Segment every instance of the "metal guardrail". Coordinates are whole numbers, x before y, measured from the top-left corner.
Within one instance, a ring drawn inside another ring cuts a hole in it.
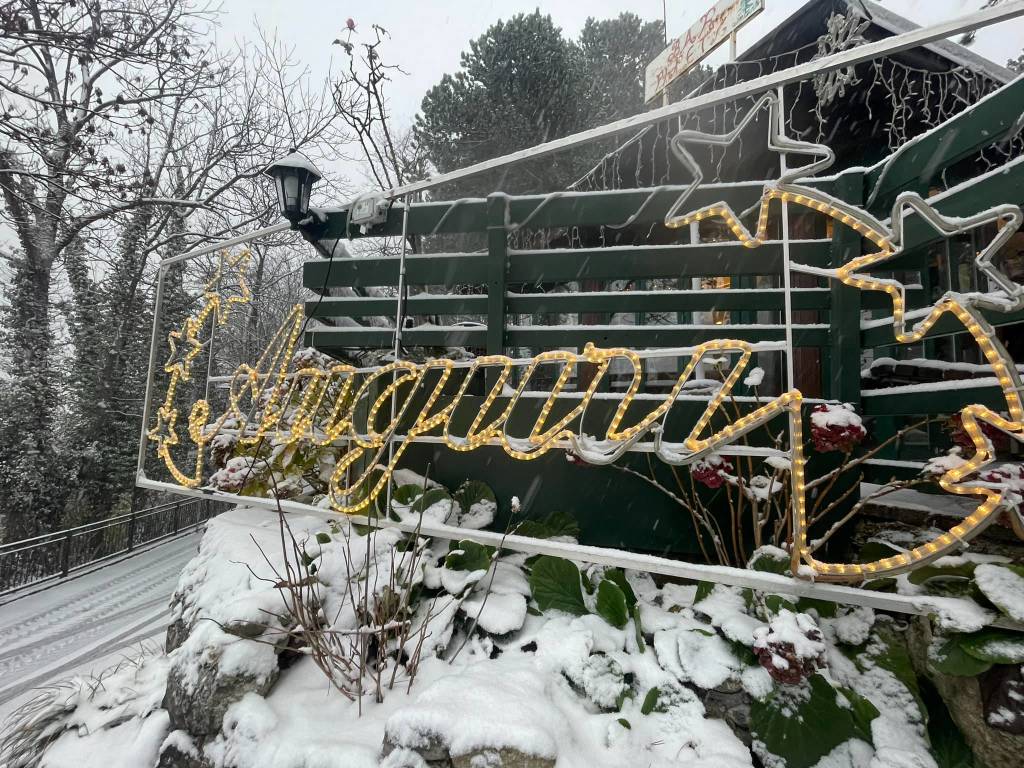
[[[192,529],[198,531],[202,523],[231,505],[208,499],[184,499],[28,539],[0,545],[0,597],[25,587],[61,579],[82,568],[117,555],[129,553],[139,546],[174,537]]]

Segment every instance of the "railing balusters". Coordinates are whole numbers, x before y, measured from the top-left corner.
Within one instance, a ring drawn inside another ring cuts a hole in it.
[[[185,533],[199,532],[204,522],[227,506],[208,499],[186,499],[139,510],[102,521],[98,521],[16,542],[0,545],[0,597],[24,587],[54,579],[62,579],[78,569],[121,553],[132,552],[138,546]]]
[[[64,537],[63,542],[61,563],[61,574],[62,578],[68,576],[70,565],[70,553],[72,538],[70,530]]]

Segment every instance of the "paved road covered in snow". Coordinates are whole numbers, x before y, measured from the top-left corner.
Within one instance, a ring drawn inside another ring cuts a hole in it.
[[[117,655],[145,641],[162,642],[169,615],[168,604],[181,570],[197,549],[200,535],[190,535],[39,592],[0,606],[0,712],[7,710],[33,688],[71,673],[99,672],[102,667],[117,660]]]

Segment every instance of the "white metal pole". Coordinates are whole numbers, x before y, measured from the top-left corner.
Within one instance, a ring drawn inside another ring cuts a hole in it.
[[[771,594],[794,595],[912,615],[933,614],[942,610],[961,610],[968,604],[961,598],[893,594],[836,584],[828,584],[747,569],[695,563],[608,548],[583,545],[552,539],[539,539],[495,531],[469,529],[437,523],[425,518],[403,522],[395,522],[386,517],[342,515],[307,504],[285,499],[279,500],[255,497],[243,497],[226,492],[186,488],[172,483],[143,479],[137,484],[141,487],[200,498],[208,498],[277,512],[278,506],[286,511],[319,517],[327,523],[342,518],[356,524],[395,529],[408,533],[447,540],[469,539],[482,544],[523,553],[548,555],[602,565],[645,571],[691,580],[701,580],[753,589]],[[1020,630],[1022,625],[1005,617],[998,617],[990,625]]]
[[[408,222],[410,202],[410,195],[405,195],[402,199],[403,208],[401,246],[399,264],[399,273],[397,291],[396,326],[393,349],[393,359],[397,362],[400,358],[403,326],[405,321],[404,312],[404,293],[406,289],[406,258],[408,243]],[[389,467],[393,461],[395,438],[398,427],[394,427],[388,437]],[[390,407],[390,418],[393,425],[396,416],[397,404],[397,387],[392,392]],[[390,516],[392,491],[390,481],[386,487],[386,499],[385,514]],[[399,371],[393,371],[393,382],[398,379]]]
[[[406,194],[402,199],[403,210],[401,244],[399,264],[399,274],[397,290],[396,329],[394,340],[393,356],[395,361],[399,360],[403,332],[404,316],[404,298],[406,271],[406,260],[408,237],[408,223],[410,196]]]
[[[241,244],[272,234],[288,230],[292,226],[286,221],[225,240],[212,243],[176,256],[165,259],[161,262],[160,269],[165,270],[172,265],[236,245]]]
[[[862,45],[730,86],[679,101],[662,107],[462,168],[384,191],[383,196],[392,199],[493,170],[527,159],[535,158],[576,147],[593,141],[657,123],[677,115],[759,94],[785,84],[802,81],[814,75],[840,69],[947,38],[969,30],[981,28],[1024,15],[1024,0],[1012,0],[1007,2],[944,22]]]
[[[137,476],[143,476],[148,440],[149,421],[151,414],[151,402],[155,383],[160,323],[162,318],[164,286],[167,273],[162,264],[157,271],[157,280],[150,348],[150,352],[144,399],[137,460]]]
[[[786,349],[786,371],[787,375],[786,390],[794,389],[795,384],[793,349],[792,301],[791,290],[789,225],[788,216],[788,203],[784,198],[781,202],[781,228],[783,259],[784,318]],[[785,114],[783,86],[779,86],[777,92],[779,105],[778,114],[779,124],[778,128],[780,135],[785,133]],[[779,155],[782,176],[787,173],[787,160],[785,151],[781,151]]]

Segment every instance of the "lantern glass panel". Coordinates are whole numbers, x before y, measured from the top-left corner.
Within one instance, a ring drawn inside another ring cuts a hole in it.
[[[287,212],[297,212],[299,209],[300,186],[298,174],[293,171],[285,174],[282,179],[282,183],[284,192],[284,210]]]

